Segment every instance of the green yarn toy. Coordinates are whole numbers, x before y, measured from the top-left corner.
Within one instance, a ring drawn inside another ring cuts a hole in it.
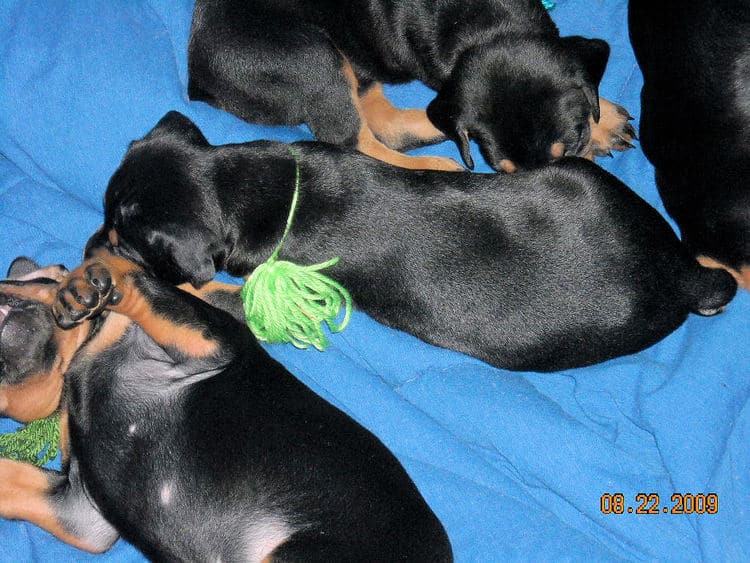
[[[554,2],[550,0],[542,0],[542,3],[544,7],[548,10],[550,10],[555,7],[555,2]]]
[[[339,257],[333,258],[325,262],[309,266],[301,266],[291,262],[278,260],[279,253],[291,227],[298,203],[300,187],[300,169],[298,155],[292,148],[288,147],[295,161],[295,188],[285,229],[277,246],[267,261],[256,268],[244,284],[241,294],[247,325],[259,341],[273,343],[290,343],[299,348],[307,348],[311,345],[321,351],[327,349],[328,341],[323,331],[322,323],[326,324],[330,332],[339,332],[345,328],[351,316],[352,302],[349,292],[339,283],[320,271],[337,264]],[[345,310],[342,322],[336,323],[342,306]]]
[[[54,413],[46,418],[33,421],[13,432],[0,435],[0,456],[19,461],[31,463],[38,466],[42,466],[51,461],[58,455],[60,434],[59,429],[60,422],[59,413]]]

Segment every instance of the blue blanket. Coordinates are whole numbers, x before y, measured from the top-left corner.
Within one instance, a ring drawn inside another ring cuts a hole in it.
[[[449,532],[458,562],[485,562],[513,560],[750,560],[750,354],[750,294],[742,291],[724,314],[711,318],[690,317],[680,329],[648,350],[596,366],[552,374],[521,373],[499,370],[460,354],[435,348],[356,313],[348,330],[334,337],[328,352],[298,350],[287,344],[267,348],[306,384],[372,430],[397,454]],[[178,109],[196,122],[213,144],[268,138],[287,141],[311,138],[306,127],[271,128],[251,125],[201,103],[190,103],[186,95],[186,47],[193,3],[188,0],[40,2],[4,0],[0,4],[0,212],[3,224],[0,257],[4,269],[14,256],[25,253],[43,263],[78,264],[86,238],[100,223],[104,188],[131,140],[145,134],[167,110]],[[600,94],[625,106],[638,118],[641,78],[627,39],[626,0],[559,0],[551,13],[564,33],[605,38],[613,48],[610,62]],[[141,561],[143,556],[122,540],[104,556],[89,556],[58,541],[30,524],[0,520],[0,561]],[[663,212],[653,181],[653,171],[639,149],[600,162]],[[397,106],[425,106],[433,94],[420,84],[388,88]],[[627,508],[653,507],[652,498],[639,503],[638,494],[659,494],[658,515],[630,514]],[[420,149],[420,153],[459,157],[452,143]],[[674,494],[685,494],[687,514],[672,514]],[[713,493],[718,500],[718,514],[707,514],[703,495]],[[0,419],[0,432],[16,428],[14,423]],[[237,435],[238,444],[250,437]]]

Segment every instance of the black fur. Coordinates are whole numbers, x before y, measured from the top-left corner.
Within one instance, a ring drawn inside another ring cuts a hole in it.
[[[598,119],[598,88],[610,51],[605,41],[577,37],[560,38],[557,28],[538,0],[346,0],[197,0],[189,46],[189,94],[191,99],[206,101],[250,121],[274,124],[307,123],[318,140],[355,147],[361,123],[342,70],[345,58],[351,63],[362,92],[375,82],[398,83],[418,79],[438,92],[427,111],[430,119],[447,137],[456,141],[468,166],[473,167],[468,138],[476,139],[487,162],[499,171],[501,159],[509,159],[524,169],[549,162],[551,144],[562,141],[572,155],[586,148],[590,136],[589,115]]]
[[[512,175],[476,175],[406,170],[389,166],[354,152],[311,141],[293,145],[300,156],[301,189],[299,209],[280,257],[303,264],[317,263],[338,255],[340,262],[330,272],[350,290],[356,305],[379,321],[438,345],[474,355],[496,366],[521,370],[556,370],[598,362],[650,346],[680,325],[691,311],[710,315],[718,311],[735,295],[736,283],[726,272],[705,270],[690,257],[661,216],[614,177],[584,159],[569,158],[528,173]],[[106,190],[104,225],[88,244],[90,249],[103,245],[148,266],[157,275],[173,282],[206,283],[218,269],[245,276],[267,258],[282,235],[294,187],[295,161],[285,144],[264,141],[215,147],[208,144],[191,121],[172,111],[143,139],[132,144]],[[114,228],[120,243],[113,248],[107,239]]]
[[[640,125],[644,152],[655,167],[658,188],[667,210],[679,225],[684,240],[693,253],[708,256],[736,270],[750,266],[750,107],[750,3],[729,0],[673,2],[654,2],[647,0],[632,0],[629,6],[630,36],[644,79]]]
[[[217,353],[195,358],[177,347],[159,345],[138,325],[131,322],[120,336],[118,313],[94,318],[97,326],[67,370],[62,405],[69,418],[70,452],[62,472],[47,472],[46,504],[55,520],[86,549],[104,552],[121,535],[154,561],[263,561],[286,562],[361,561],[451,562],[451,546],[443,528],[399,462],[377,438],[345,414],[318,397],[269,356],[238,320],[244,316],[238,291],[221,288],[206,296],[222,310],[138,270],[128,275],[149,311],[175,329],[191,327],[218,344]],[[95,262],[82,269],[90,282],[86,292],[77,293],[96,304],[110,300],[112,277]],[[0,353],[4,359],[10,346],[25,347],[28,355],[37,357],[43,341],[2,337]],[[31,322],[27,329],[43,332],[52,340],[58,329],[47,304],[43,323]],[[2,479],[12,479],[0,461],[0,491],[11,496],[23,494],[23,486],[4,492]],[[65,327],[75,324],[60,306],[54,312]],[[49,520],[35,512],[29,519],[48,526]],[[41,491],[35,489],[29,494],[38,507]],[[58,303],[65,302],[66,286],[58,294]],[[0,503],[0,517],[10,516],[2,511],[11,503]],[[20,506],[24,500],[7,498]]]

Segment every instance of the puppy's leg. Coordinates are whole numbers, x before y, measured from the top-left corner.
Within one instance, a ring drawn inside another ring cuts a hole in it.
[[[71,326],[106,310],[114,311],[139,325],[149,337],[174,359],[177,366],[186,374],[206,373],[215,367],[225,365],[233,351],[232,343],[227,340],[226,320],[224,313],[181,290],[147,275],[141,268],[122,258],[105,254],[86,262],[71,272],[60,287],[52,311],[59,324],[64,327]]]
[[[591,141],[585,153],[581,155],[593,161],[596,156],[611,155],[611,150],[624,151],[633,148],[632,141],[637,139],[637,135],[633,126],[629,122],[632,118],[625,108],[600,97],[600,118],[597,123],[590,117],[591,135]]]
[[[376,137],[390,148],[398,150],[406,150],[439,142],[446,139],[445,135],[433,125],[427,116],[425,110],[396,108],[386,97],[381,83],[374,83],[360,98],[360,106],[367,124]]]
[[[32,465],[6,459],[0,459],[0,518],[28,521],[44,529],[66,543],[86,551],[100,553],[107,550],[118,539],[118,533],[102,516],[89,498],[79,480],[75,463],[72,463],[68,476],[58,472],[38,468]]]
[[[191,99],[204,101],[234,114],[249,122],[279,125],[307,124],[318,140],[332,144],[355,147],[360,126],[358,112],[352,101],[348,83],[342,72],[342,57],[325,32],[305,22],[290,20],[285,14],[267,10],[255,10],[250,2],[229,19],[211,22],[207,20],[193,29],[188,52],[189,77],[188,94]]]
[[[402,168],[417,169],[428,169],[448,171],[463,171],[463,167],[453,159],[442,157],[432,157],[428,156],[418,157],[406,155],[390,148],[381,142],[371,128],[367,118],[367,113],[359,96],[359,83],[350,64],[345,59],[343,70],[350,88],[351,97],[360,117],[360,126],[357,147],[360,151],[372,157]],[[376,115],[372,107],[382,105],[375,94],[370,100],[370,109],[372,114]],[[384,130],[381,124],[380,131]]]

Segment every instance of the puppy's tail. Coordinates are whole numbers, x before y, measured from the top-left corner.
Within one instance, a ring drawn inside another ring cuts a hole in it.
[[[686,284],[686,293],[691,311],[702,316],[711,316],[722,312],[737,292],[737,283],[733,276],[725,270],[705,267],[696,263],[697,267]]]

